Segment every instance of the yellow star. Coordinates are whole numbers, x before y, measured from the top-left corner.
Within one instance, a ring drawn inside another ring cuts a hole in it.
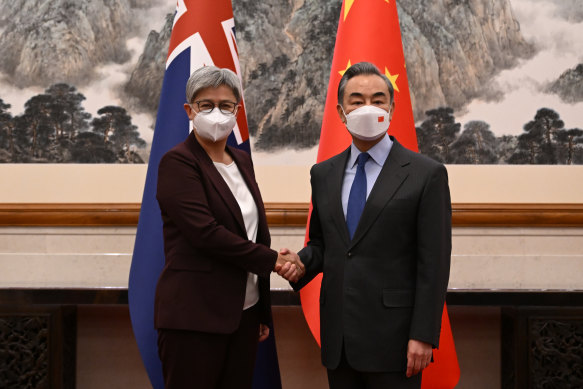
[[[339,72],[339,73],[342,77],[346,71],[351,67],[351,63],[350,60],[349,60],[345,69],[340,71]]]
[[[350,10],[356,0],[345,0],[344,13],[344,21],[345,21]],[[390,4],[390,1],[388,0],[383,0],[388,4]]]
[[[386,67],[385,68],[385,74],[392,84],[395,91],[400,92],[398,87],[396,83],[396,81],[399,76],[399,74],[393,75],[392,76]]]
[[[345,0],[344,13],[344,21],[345,21],[350,10],[355,1],[356,0]]]

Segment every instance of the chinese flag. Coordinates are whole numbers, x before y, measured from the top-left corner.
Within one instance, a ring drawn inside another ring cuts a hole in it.
[[[341,152],[351,144],[351,138],[344,125],[340,120],[336,109],[338,84],[345,70],[353,64],[363,61],[373,62],[391,81],[395,91],[395,110],[388,133],[393,135],[407,148],[418,152],[416,135],[411,103],[397,11],[396,0],[344,0],[339,22],[320,139],[317,161],[323,161]],[[460,372],[447,311],[444,306],[440,340],[440,349],[434,351],[434,362],[423,373],[422,389],[453,388],[458,383]],[[320,345],[319,297],[321,282],[321,274],[300,291],[303,311],[310,330]]]

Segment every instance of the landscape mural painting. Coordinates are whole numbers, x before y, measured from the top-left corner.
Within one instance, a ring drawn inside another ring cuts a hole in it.
[[[456,1],[400,0],[398,8],[420,152],[448,164],[583,164],[583,2],[576,0],[478,0]],[[176,0],[50,0],[39,5],[34,0],[16,0],[0,4],[0,163],[147,163],[148,159]],[[341,0],[233,0],[233,5],[248,121],[255,163],[274,165],[310,165],[315,162]]]

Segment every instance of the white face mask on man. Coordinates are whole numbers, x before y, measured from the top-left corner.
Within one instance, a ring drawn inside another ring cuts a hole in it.
[[[227,138],[235,126],[237,118],[235,114],[224,114],[217,108],[208,113],[197,112],[193,120],[193,125],[196,130],[197,134],[205,139],[215,142]]]
[[[389,127],[390,121],[390,113],[381,108],[371,105],[365,105],[352,111],[348,114],[345,113],[343,108],[341,107],[346,119],[345,125],[350,133],[359,139],[367,141],[378,139],[386,133]]]

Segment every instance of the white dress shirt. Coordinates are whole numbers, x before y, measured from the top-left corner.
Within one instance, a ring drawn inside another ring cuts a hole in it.
[[[256,241],[258,226],[258,212],[256,204],[253,197],[242,176],[235,162],[228,165],[217,162],[213,162],[215,166],[229,187],[237,202],[241,210],[247,234],[248,239],[254,242]],[[255,305],[259,301],[258,275],[248,272],[245,299],[243,310],[247,309]]]

